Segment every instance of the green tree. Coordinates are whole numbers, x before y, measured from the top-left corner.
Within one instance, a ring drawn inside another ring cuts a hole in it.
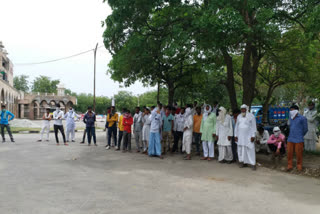
[[[117,1],[109,0],[108,2],[113,10],[112,14],[105,20],[106,28],[104,35],[105,45],[113,56],[109,71],[113,79],[120,82],[124,82],[126,87],[138,80],[153,86],[157,84],[165,85],[168,89],[168,99],[167,103],[172,104],[173,102],[175,90],[186,83],[185,79],[190,75],[203,71],[200,65],[205,59],[202,54],[198,49],[192,36],[195,30],[192,25],[193,17],[193,9],[192,5],[176,1],[150,1],[142,0],[133,2],[131,1]]]
[[[138,106],[138,101],[137,97],[132,94],[131,92],[123,91],[119,91],[115,96],[114,94],[115,103],[117,111],[120,111],[124,108],[126,108],[132,111],[133,111],[136,106]],[[111,106],[111,102],[110,105],[108,106]]]
[[[319,8],[320,2],[315,0],[296,1],[292,0],[287,1],[279,0],[272,1],[268,0],[257,0],[253,1],[249,0],[242,1],[234,0],[213,0],[209,1],[196,1],[201,7],[201,15],[194,20],[198,24],[200,33],[197,37],[197,41],[201,44],[202,48],[207,51],[211,51],[216,54],[219,62],[222,58],[227,69],[227,87],[231,105],[234,109],[237,105],[237,98],[234,66],[235,60],[239,55],[242,59],[241,66],[241,75],[243,91],[242,102],[250,106],[255,96],[256,82],[260,64],[267,51],[273,51],[269,48],[272,47],[285,32],[299,25],[303,25],[302,23],[314,10],[314,8]]]
[[[32,88],[32,92],[50,93],[57,93],[57,85],[61,82],[58,80],[51,80],[51,78],[46,76],[39,76],[41,77],[37,77],[33,82]]]
[[[29,79],[28,81],[29,76],[25,75],[21,75],[19,76],[15,76],[13,80],[14,87],[18,90],[25,92],[28,92],[29,90]]]

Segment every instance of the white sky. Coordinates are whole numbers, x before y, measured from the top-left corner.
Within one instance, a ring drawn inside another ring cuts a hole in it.
[[[72,55],[94,48],[97,42],[102,46],[102,35],[104,30],[101,26],[101,22],[112,12],[107,3],[102,4],[102,0],[0,0],[0,41],[2,41],[9,54],[8,56],[13,63],[29,63],[45,61]],[[75,92],[93,93],[93,52],[70,59],[47,64],[27,66],[20,66],[16,65],[14,68],[14,75],[19,75],[24,74],[29,76],[31,81],[37,76],[44,75],[51,77],[53,79],[59,79],[68,88]],[[106,73],[111,56],[106,49],[103,47],[98,50],[97,59],[97,85],[96,92],[98,96],[112,96],[120,90],[125,90],[133,92],[135,94],[140,94],[154,88],[144,88],[140,82],[128,88],[120,88],[118,83],[114,82]]]

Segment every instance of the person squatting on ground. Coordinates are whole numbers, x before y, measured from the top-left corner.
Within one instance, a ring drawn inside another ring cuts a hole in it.
[[[110,149],[111,145],[111,138],[113,135],[113,141],[117,150],[117,123],[119,118],[117,113],[115,111],[115,106],[112,106],[110,112],[107,116],[108,140],[108,145],[106,147],[107,150]]]
[[[267,142],[269,148],[272,153],[272,160],[275,164],[276,157],[278,157],[278,160],[281,161],[282,157],[285,155],[286,151],[286,140],[285,136],[281,133],[281,131],[279,127],[274,127],[273,129],[273,133],[270,137]]]
[[[54,125],[54,129],[56,141],[56,144],[59,145],[59,142],[58,131],[60,131],[62,135],[64,144],[65,145],[67,146],[69,144],[67,144],[64,130],[62,120],[64,118],[64,114],[62,110],[61,112],[60,105],[61,104],[57,104],[56,106],[56,110],[53,113]]]
[[[295,105],[294,105],[290,107],[290,117],[288,122],[290,126],[290,131],[288,139],[287,148],[287,152],[288,164],[287,171],[291,171],[293,168],[293,158],[294,152],[296,153],[297,165],[297,167],[298,171],[302,171],[303,152],[304,144],[304,137],[308,131],[308,126],[307,119],[303,116],[299,114],[299,107]]]
[[[196,149],[197,155],[201,156],[200,155],[200,151],[201,137],[200,126],[201,128],[201,123],[203,116],[201,112],[201,107],[196,107],[196,113],[193,117],[194,124],[193,125],[193,133],[194,141],[196,145]]]
[[[96,139],[95,124],[96,120],[96,116],[93,112],[91,107],[88,107],[88,110],[86,114],[83,119],[83,121],[86,125],[86,128],[88,140],[88,147],[89,145],[90,147],[92,138],[93,138],[94,145],[97,146]]]
[[[174,118],[172,114],[171,113],[171,108],[169,107],[167,107],[165,113],[165,114],[162,118],[162,154],[166,154],[167,153],[167,147],[169,152],[171,147],[172,141],[172,137],[174,122]]]
[[[174,139],[174,144],[172,149],[172,153],[176,153],[174,152],[178,151],[179,145],[179,140],[181,140],[181,141],[180,151],[182,152],[183,133],[184,128],[185,116],[185,108],[181,108],[180,113],[175,115],[174,122],[174,127],[175,132]]]
[[[219,152],[219,156],[218,161],[221,163],[232,163],[233,157],[231,142],[233,134],[233,130],[231,116],[227,114],[226,108],[222,107],[221,106],[218,110],[217,124],[216,127],[216,136],[218,143]]]
[[[70,133],[71,135],[71,141],[74,142],[75,142],[75,130],[76,128],[75,119],[78,120],[82,117],[76,113],[71,106],[68,113],[64,115],[64,119],[66,119],[66,141],[69,142]]]
[[[131,128],[133,123],[133,119],[131,115],[130,110],[127,110],[123,117],[123,122],[122,122],[124,127],[123,140],[123,152],[131,152]]]
[[[191,106],[189,105],[186,109],[185,115],[185,119],[183,137],[183,144],[182,151],[185,152],[186,152],[186,156],[183,158],[186,160],[191,160],[192,141],[193,139],[193,116]]]
[[[45,113],[44,114],[42,118],[43,122],[42,128],[40,134],[40,140],[38,140],[38,142],[42,142],[43,138],[43,135],[46,130],[47,137],[46,139],[47,143],[49,141],[50,127],[50,122],[52,119],[52,115],[50,114],[50,110],[51,109],[47,108]]]
[[[148,151],[148,155],[152,157],[155,156],[161,158],[159,159],[163,159],[163,158],[161,154],[161,141],[160,132],[162,124],[162,119],[160,109],[160,104],[158,107],[153,109],[151,113],[151,123],[150,134]]]
[[[14,113],[13,115],[10,111],[6,110],[6,106],[5,105],[1,105],[1,112],[0,114],[1,118],[0,122],[1,130],[2,141],[4,144],[5,140],[5,136],[4,129],[6,128],[7,131],[11,140],[11,142],[15,142],[10,128],[9,121],[12,121],[14,118]],[[10,119],[9,117],[10,115]]]
[[[308,124],[308,131],[306,135],[304,137],[304,147],[306,151],[315,151],[316,149],[316,144],[318,141],[317,132],[318,122],[316,118],[317,116],[317,112],[315,108],[315,103],[311,101],[310,103],[309,101],[309,109],[305,112],[304,116],[306,117]]]
[[[200,131],[202,134],[201,139],[203,147],[203,156],[200,160],[206,160],[211,161],[214,157],[214,142],[216,134],[216,113],[211,113],[211,106],[206,104],[205,108],[202,121],[201,124]]]
[[[250,165],[251,165],[253,170],[256,170],[256,159],[255,146],[254,142],[257,129],[256,126],[256,119],[252,113],[249,113],[249,109],[247,105],[246,106],[245,104],[241,106],[241,115],[238,116],[235,131],[235,141],[237,142],[238,150],[238,156],[240,164],[240,168],[246,167],[248,163]]]
[[[137,152],[140,152],[142,148],[140,143],[142,139],[142,126],[143,128],[142,119],[142,112],[140,111],[140,107],[136,107],[135,112],[134,119],[133,117],[134,124],[134,128],[133,126],[134,131],[134,135],[136,144]]]
[[[268,131],[264,129],[265,128],[261,125],[259,125],[257,129],[255,141],[255,145],[256,153],[257,153],[263,150],[264,151],[268,154],[271,153],[267,143],[270,136]]]
[[[148,147],[150,134],[151,120],[150,113],[150,109],[148,108],[146,108],[143,114],[142,121],[143,125],[142,134],[143,152],[143,154],[147,154]]]

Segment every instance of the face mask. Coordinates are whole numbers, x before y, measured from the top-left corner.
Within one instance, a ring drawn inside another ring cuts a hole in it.
[[[246,116],[246,112],[242,112],[241,114],[244,118]]]
[[[69,111],[72,115],[73,111],[73,110],[69,110]]]
[[[297,114],[298,114],[298,110],[292,110],[291,109],[290,114],[291,119],[294,119]]]
[[[6,109],[2,109],[2,112],[6,112]]]
[[[274,136],[277,137],[279,137],[280,133],[280,131],[276,131],[278,132],[274,132]]]
[[[60,111],[60,108],[58,107],[55,109],[58,111]]]

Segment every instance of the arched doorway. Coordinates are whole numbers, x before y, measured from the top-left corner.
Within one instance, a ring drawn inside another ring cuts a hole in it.
[[[50,106],[47,102],[48,101],[44,100],[42,102],[41,100],[40,107],[40,117],[46,113],[46,109],[51,107]]]
[[[0,99],[2,105],[3,104],[5,103],[5,96],[4,89],[2,89],[1,92],[1,101]]]
[[[39,119],[40,115],[40,106],[38,101],[34,100],[31,104],[31,109],[29,113],[30,114],[29,117],[31,119],[35,119],[33,120]]]
[[[71,107],[73,107],[73,102],[69,101],[70,102],[67,102],[66,108],[69,109]]]

